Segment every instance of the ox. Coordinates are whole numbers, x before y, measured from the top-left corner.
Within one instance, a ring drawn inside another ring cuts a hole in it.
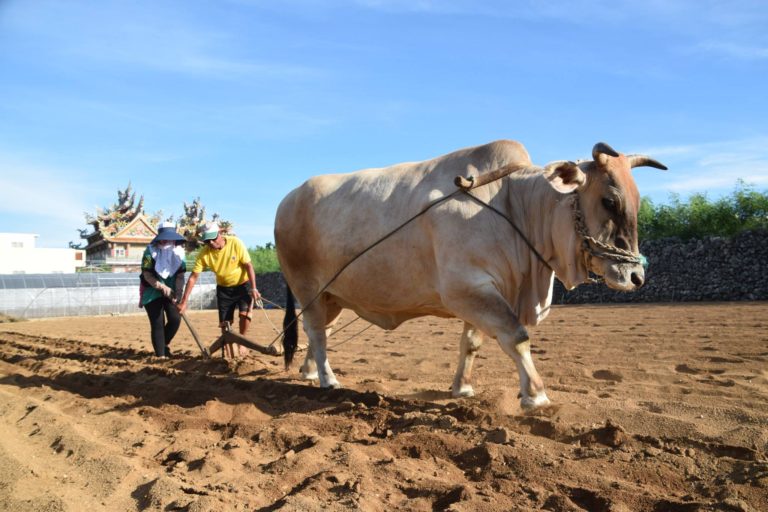
[[[340,387],[327,358],[326,339],[343,308],[350,309],[367,321],[389,331],[411,318],[430,315],[463,319],[459,362],[451,390],[454,397],[474,396],[471,380],[473,360],[485,336],[495,338],[505,353],[513,359],[519,372],[521,405],[526,410],[550,404],[542,381],[533,363],[526,325],[537,325],[549,312],[555,274],[569,290],[589,280],[590,272],[602,277],[610,288],[631,292],[644,284],[644,270],[638,250],[637,221],[639,194],[630,170],[637,166],[666,167],[647,156],[619,154],[602,142],[595,145],[591,160],[554,162],[542,168],[533,165],[525,148],[518,142],[503,140],[454,152],[434,159],[350,173],[315,176],[288,194],[277,209],[275,228],[277,255],[289,289],[303,306],[303,326],[310,342],[301,371],[306,379],[319,379],[320,387]],[[458,175],[481,178],[494,172],[508,175],[434,205],[432,203],[455,192],[454,178]],[[285,349],[287,366],[291,363],[296,344],[296,320],[286,322]],[[293,318],[293,307],[288,307],[286,319]],[[397,227],[416,216],[411,222],[396,231]]]

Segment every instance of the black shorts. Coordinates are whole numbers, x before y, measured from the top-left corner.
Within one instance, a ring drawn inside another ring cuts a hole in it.
[[[249,281],[244,282],[246,283],[231,287],[217,286],[216,293],[219,316],[219,323],[226,321],[233,322],[235,308],[237,307],[242,315],[246,314],[252,302],[251,285]]]

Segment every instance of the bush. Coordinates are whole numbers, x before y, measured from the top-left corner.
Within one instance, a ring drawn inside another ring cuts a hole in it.
[[[670,204],[655,206],[650,199],[643,197],[638,215],[638,229],[641,240],[677,237],[685,240],[710,236],[731,237],[746,230],[759,229],[768,229],[768,192],[759,193],[740,180],[732,194],[714,202],[710,202],[705,194],[698,193],[691,196],[684,204],[676,194],[670,195]]]
[[[252,247],[248,249],[252,262],[256,274],[272,272],[279,272],[280,268],[277,258],[274,244],[268,242],[264,247],[260,246]],[[186,259],[187,271],[193,271],[195,261],[201,249],[200,247],[192,252],[186,254]]]
[[[280,269],[276,254],[275,246],[271,243],[267,243],[264,247],[260,246],[256,246],[255,248],[249,248],[249,251],[254,269],[257,274],[271,272],[279,272]]]

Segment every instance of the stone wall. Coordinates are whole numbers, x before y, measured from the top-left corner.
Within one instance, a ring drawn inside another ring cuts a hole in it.
[[[626,293],[614,291],[603,284],[582,285],[571,291],[566,291],[560,282],[556,280],[553,295],[553,303],[656,302],[768,300],[768,230],[743,232],[731,239],[712,237],[699,240],[684,241],[674,238],[642,242],[640,250],[649,260],[645,285],[636,292]]]
[[[683,241],[674,238],[641,242],[641,253],[648,258],[649,266],[646,272],[646,283],[638,292],[624,293],[611,290],[604,284],[582,285],[571,291],[566,291],[560,282],[556,280],[553,295],[553,304],[629,302],[726,301],[747,300],[768,300],[768,231],[752,231],[743,233],[731,239],[712,237],[700,240]],[[257,277],[257,286],[264,297],[282,306],[285,302],[285,284],[280,272],[262,274]]]
[[[281,272],[270,272],[270,273],[258,274],[256,282],[257,287],[263,298],[269,300],[264,302],[266,308],[276,307],[268,302],[277,303],[280,307],[284,307],[286,298],[286,286]]]

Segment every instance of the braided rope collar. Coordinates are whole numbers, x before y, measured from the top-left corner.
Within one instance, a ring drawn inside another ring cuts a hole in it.
[[[591,270],[591,258],[596,257],[613,260],[621,263],[640,264],[646,267],[647,259],[641,254],[637,254],[600,241],[590,235],[587,230],[584,220],[584,216],[580,207],[580,203],[578,194],[574,192],[572,203],[573,218],[576,232],[582,240],[582,248],[584,252],[586,268]]]

